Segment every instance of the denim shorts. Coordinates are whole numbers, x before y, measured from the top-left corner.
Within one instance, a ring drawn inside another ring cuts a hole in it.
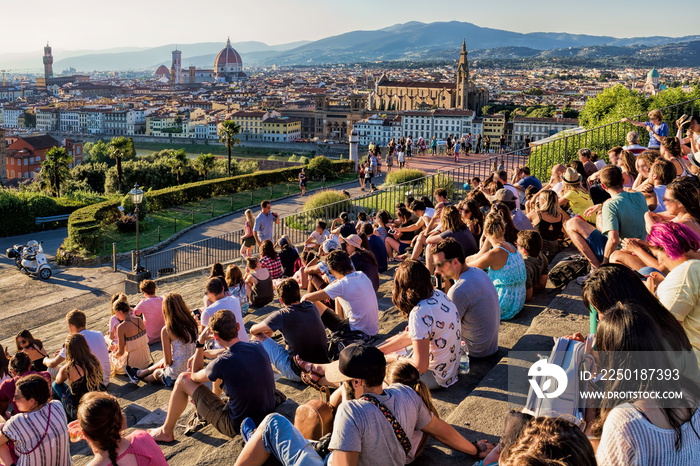
[[[603,235],[600,231],[596,229],[586,239],[587,243],[596,257],[597,257],[599,261],[602,261],[604,257],[605,248],[607,241],[607,236]]]

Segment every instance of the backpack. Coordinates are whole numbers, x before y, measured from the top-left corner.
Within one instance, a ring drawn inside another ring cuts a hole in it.
[[[341,351],[346,347],[354,343],[369,343],[374,339],[361,331],[357,330],[352,330],[348,327],[332,333],[332,334],[328,339],[328,354],[331,362],[337,360]]]
[[[567,285],[572,280],[578,277],[586,275],[590,270],[590,264],[583,254],[576,254],[563,259],[554,266],[549,272],[548,276],[555,288],[553,291],[557,291]]]
[[[325,435],[331,433],[333,425],[333,407],[328,403],[330,396],[328,387],[323,386],[321,390],[319,399],[313,399],[305,404],[299,405],[295,412],[294,421],[294,425],[301,433],[305,439],[318,440]]]
[[[554,346],[547,361],[549,364],[553,364],[562,368],[566,374],[567,380],[567,386],[562,394],[554,398],[539,398],[531,386],[528,394],[526,404],[522,411],[534,416],[563,417],[581,427],[584,418],[587,398],[580,397],[580,393],[588,390],[588,381],[578,379],[581,371],[593,371],[595,362],[591,353],[586,350],[586,343],[564,338],[555,338]],[[544,376],[535,376],[534,380],[542,387],[548,377]]]

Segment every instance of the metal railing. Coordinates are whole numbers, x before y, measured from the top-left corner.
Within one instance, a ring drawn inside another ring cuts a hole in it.
[[[361,210],[370,213],[385,209],[394,214],[396,202],[404,202],[408,193],[418,200],[422,196],[432,197],[434,190],[440,187],[446,188],[452,200],[461,199],[465,192],[465,185],[475,176],[485,180],[499,165],[509,172],[517,167],[528,165],[534,175],[543,180],[549,179],[551,167],[558,163],[568,163],[575,157],[578,149],[586,147],[605,157],[611,147],[625,145],[626,133],[634,128],[640,135],[640,145],[648,144],[649,136],[645,130],[627,123],[615,122],[573,134],[563,135],[548,142],[527,149],[508,152],[470,163],[402,184],[385,187],[373,193],[282,217],[274,229],[274,239],[286,235],[292,244],[302,244],[313,230],[317,221],[325,221],[329,226],[342,212],[346,212],[354,219]],[[211,265],[216,262],[227,262],[240,259],[240,247],[243,230],[238,230],[227,234],[143,256],[142,264],[156,277],[174,273],[179,273]],[[675,135],[676,129],[675,121],[684,113],[689,115],[700,111],[700,99],[695,99],[659,109],[670,128],[670,135]],[[630,118],[646,121],[646,114],[640,114]]]
[[[640,137],[640,145],[647,146],[649,141],[649,134],[644,128],[638,127],[629,123],[617,121],[609,124],[581,131],[569,131],[558,137],[554,135],[551,141],[531,147],[531,155],[528,165],[534,175],[543,180],[549,180],[551,167],[556,164],[566,164],[577,158],[576,152],[582,148],[588,148],[597,153],[599,157],[606,158],[608,150],[616,146],[623,146],[627,144],[626,136],[629,131],[636,130]],[[663,113],[664,120],[670,127],[669,136],[674,136],[677,130],[676,121],[683,114],[691,115],[700,111],[700,99],[694,99],[658,109]],[[647,114],[643,113],[628,118],[637,121],[648,121]]]
[[[499,154],[455,168],[443,171],[439,170],[435,174],[401,184],[388,186],[366,195],[326,205],[318,208],[280,217],[280,224],[275,224],[273,237],[277,239],[284,235],[288,237],[291,244],[302,245],[314,229],[317,221],[324,221],[330,226],[333,220],[338,218],[341,212],[347,212],[353,220],[360,211],[371,213],[385,209],[394,214],[396,202],[404,202],[408,193],[418,200],[422,196],[432,197],[433,192],[440,187],[447,189],[451,199],[458,200],[464,196],[465,186],[474,176],[486,179],[499,164],[509,171],[526,163],[527,157],[523,151],[514,151],[509,153]],[[180,273],[208,266],[216,262],[228,262],[240,259],[241,238],[243,234],[243,229],[143,256],[140,263],[156,278],[176,273]]]

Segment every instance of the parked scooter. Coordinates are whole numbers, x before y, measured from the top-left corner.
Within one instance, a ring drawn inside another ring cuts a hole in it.
[[[45,280],[50,278],[52,274],[52,270],[48,263],[41,244],[36,241],[32,240],[25,245],[16,245],[6,250],[7,257],[15,260],[15,263],[19,270],[27,274],[34,274]]]

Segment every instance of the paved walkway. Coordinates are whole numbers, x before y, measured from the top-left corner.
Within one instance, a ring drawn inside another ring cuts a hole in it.
[[[228,232],[242,229],[245,221],[241,212],[192,229],[169,245],[165,250],[192,243],[206,238],[215,237]],[[415,168],[423,170],[428,174],[434,174],[437,170],[445,171],[489,158],[496,154],[473,154],[467,157],[462,156],[459,163],[455,163],[453,157],[428,155],[409,159],[409,168]],[[32,239],[43,242],[45,252],[51,260],[67,235],[66,227],[53,230],[26,234],[12,237],[0,238],[1,250],[16,244],[23,244]],[[273,202],[273,210],[283,216],[294,213],[299,212],[307,198],[306,196],[295,195]],[[349,182],[333,188],[336,189],[346,189],[354,198],[363,194],[360,190],[358,182]],[[260,208],[257,206],[252,209],[256,216]],[[382,177],[378,181],[382,183]]]

